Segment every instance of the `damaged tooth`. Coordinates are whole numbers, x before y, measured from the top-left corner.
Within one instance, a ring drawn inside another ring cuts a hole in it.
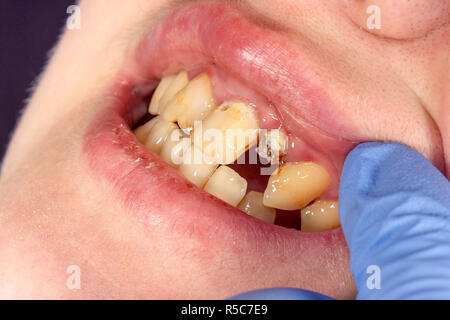
[[[328,188],[330,181],[330,177],[327,171],[321,166],[313,162],[294,162],[281,165],[270,177],[267,187],[264,193],[264,198],[263,202],[265,206],[271,207],[284,210],[297,210],[302,208],[310,202],[318,197]]]
[[[206,183],[218,166],[218,165],[207,159],[200,150],[193,145],[192,144],[190,150],[189,148],[189,153],[184,155],[184,161],[178,169],[188,180],[199,188],[203,188]]]
[[[223,104],[218,108],[213,111],[197,126],[197,122],[194,126],[194,132],[193,136],[194,144],[201,148],[204,153],[208,156],[215,159],[216,162],[222,164],[228,164],[232,163],[242,154],[257,142],[258,132],[259,127],[255,112],[251,106],[241,102],[229,102]]]
[[[210,80],[209,75],[205,73],[201,73],[194,78],[169,101],[165,107],[162,115],[167,121],[177,122],[180,127],[185,130],[190,131],[192,128],[195,120],[201,120],[205,118],[215,106],[212,87]]]
[[[247,181],[243,178],[234,170],[226,166],[220,166],[214,173],[206,184],[204,190],[214,196],[235,207],[242,199],[245,195],[247,187]]]
[[[288,142],[288,138],[282,129],[272,129],[270,130],[261,130],[259,134],[259,138],[258,147],[257,151],[260,157],[267,159],[271,164],[279,163],[279,158],[287,154]]]
[[[173,130],[177,129],[176,125],[163,119],[162,117],[158,116],[147,122],[144,126],[147,130],[147,124],[150,129],[143,143],[146,148],[156,153],[160,153],[161,150],[168,136]],[[136,137],[138,134],[136,132]]]
[[[245,212],[249,215],[261,220],[272,224],[275,222],[276,214],[276,209],[267,207],[263,205],[263,193],[259,192],[251,191],[246,194],[243,200],[239,203],[238,208]]]
[[[338,211],[338,201],[318,200],[306,207],[301,210],[301,231],[308,232],[318,232],[331,230],[336,228],[340,226],[340,223]]]
[[[173,167],[177,168],[183,163],[183,159],[185,152],[189,149],[191,144],[189,138],[183,136],[181,130],[177,128],[169,133],[167,138],[161,150],[160,155],[162,159]]]
[[[164,92],[159,101],[159,106],[158,110],[159,114],[165,113],[164,112],[166,106],[173,97],[182,89],[187,85],[189,81],[188,79],[188,75],[186,71],[181,71],[170,83],[164,91]]]
[[[159,106],[160,101],[166,90],[169,87],[176,77],[175,75],[170,75],[172,76],[167,76],[162,78],[156,89],[153,94],[149,107],[149,113],[153,115],[158,115],[159,113]]]

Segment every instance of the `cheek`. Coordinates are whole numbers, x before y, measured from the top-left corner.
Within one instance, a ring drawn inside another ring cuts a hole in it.
[[[374,34],[389,38],[400,39],[407,39],[418,38],[424,36],[448,22],[450,17],[450,1],[446,0],[353,0],[347,0],[345,8],[349,16],[357,25]],[[375,25],[377,18],[380,23]]]

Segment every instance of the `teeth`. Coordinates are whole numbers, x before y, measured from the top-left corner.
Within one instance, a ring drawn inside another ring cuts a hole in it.
[[[160,115],[151,120],[141,127],[136,130],[136,135],[141,142],[146,146],[146,148],[156,153],[160,153],[161,150],[168,136],[173,130],[177,129],[176,125],[163,119]]]
[[[263,193],[252,191],[250,191],[239,204],[238,207],[239,209],[256,218],[261,220],[272,224],[275,222],[276,212],[275,208],[270,208],[263,205]]]
[[[161,150],[160,154],[161,158],[173,167],[178,168],[183,162],[183,157],[186,152],[190,147],[191,143],[189,138],[183,137],[182,133],[180,129],[175,129],[170,132]]]
[[[279,163],[279,158],[287,154],[288,143],[288,139],[286,135],[283,130],[277,129],[273,129],[268,131],[264,129],[259,135],[259,140],[258,147],[257,151],[260,156],[268,160],[273,164]]]
[[[308,232],[317,232],[331,230],[336,228],[340,226],[340,222],[338,212],[338,201],[332,201],[318,200],[306,207],[301,210],[301,231]]]
[[[190,131],[192,128],[195,120],[203,120],[215,106],[211,82],[208,74],[202,73],[194,78],[168,102],[162,115],[167,121],[177,122],[180,127],[185,130]]]
[[[302,208],[310,202],[320,196],[327,188],[330,182],[330,177],[327,171],[321,166],[312,162],[295,162],[282,165],[270,176],[268,184],[264,194],[264,198],[263,202],[265,206],[286,210],[297,210]]]
[[[235,207],[242,199],[245,195],[247,187],[247,181],[243,178],[234,170],[226,166],[220,166],[214,173],[206,184],[204,188],[205,191],[222,200]]]
[[[154,118],[143,125],[135,129],[134,133],[138,141],[142,143],[143,144],[145,144],[150,133],[154,126],[157,121],[156,118]]]
[[[188,154],[185,154],[184,159],[184,163],[180,165],[178,169],[187,179],[199,188],[203,188],[206,183],[210,177],[214,172],[218,166],[218,165],[207,159],[206,158],[199,149],[192,145]]]
[[[194,142],[207,156],[214,158],[217,163],[224,164],[228,164],[232,163],[243,153],[256,143],[258,134],[258,123],[252,107],[244,103],[238,102],[231,102],[223,104],[218,108],[211,112],[200,124],[200,126],[194,125],[194,132],[193,136]]]
[[[172,76],[167,76],[161,79],[160,84],[159,82],[158,86],[153,94],[149,107],[149,113],[153,115],[158,115],[159,113],[159,105],[161,98],[164,94],[167,88],[169,87],[176,77],[175,75],[170,75]]]
[[[188,76],[186,71],[181,71],[167,86],[159,100],[159,106],[158,111],[161,115],[164,111],[166,106],[173,97],[182,89],[188,84]]]

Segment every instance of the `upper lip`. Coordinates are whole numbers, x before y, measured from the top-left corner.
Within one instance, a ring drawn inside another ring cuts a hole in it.
[[[328,267],[326,259],[341,260],[343,265],[347,265],[348,255],[341,229],[326,233],[308,234],[268,225],[258,222],[190,185],[174,170],[165,165],[158,157],[150,153],[138,144],[127,126],[130,122],[128,116],[133,97],[133,89],[143,84],[154,83],[167,73],[173,73],[187,66],[212,63],[241,79],[261,92],[280,108],[284,121],[313,138],[325,148],[339,151],[342,160],[351,147],[355,138],[342,116],[337,113],[326,93],[320,86],[320,79],[302,60],[302,55],[289,45],[286,40],[252,24],[224,4],[212,3],[195,3],[177,9],[162,22],[154,26],[138,47],[126,68],[115,80],[108,94],[113,100],[106,99],[103,109],[86,136],[85,151],[89,165],[95,174],[109,181],[114,191],[122,200],[125,210],[130,210],[150,227],[155,226],[172,234],[187,235],[197,242],[200,247],[208,247],[214,238],[216,247],[250,255],[259,254],[277,259],[287,257],[302,267],[309,267],[313,264],[324,273]],[[308,261],[308,257],[319,260]],[[304,240],[308,242],[308,246],[303,245]],[[299,101],[305,102],[299,107]]]

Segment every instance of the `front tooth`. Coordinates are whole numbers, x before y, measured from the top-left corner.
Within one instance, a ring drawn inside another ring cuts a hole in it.
[[[238,207],[241,210],[252,216],[261,220],[272,224],[275,222],[276,214],[276,209],[267,207],[263,205],[263,193],[260,192],[250,191],[239,204]]]
[[[158,115],[159,113],[159,109],[160,101],[166,90],[169,87],[176,77],[175,75],[170,75],[172,76],[167,76],[162,78],[155,91],[153,94],[149,107],[149,113],[153,115]]]
[[[192,129],[194,121],[204,119],[215,106],[212,87],[208,73],[202,73],[194,78],[168,102],[162,115],[167,121],[178,122],[178,124],[181,128],[189,131]]]
[[[142,143],[143,144],[145,144],[149,135],[157,121],[156,118],[154,118],[152,119],[136,129],[135,129],[134,133],[138,141]]]
[[[247,181],[243,178],[234,170],[226,166],[220,166],[214,173],[205,185],[204,190],[209,193],[235,207],[242,199],[245,195],[247,187]]]
[[[321,166],[313,162],[295,162],[282,165],[270,176],[268,184],[264,194],[264,198],[263,202],[265,206],[286,210],[297,210],[302,208],[310,202],[320,196],[327,188],[330,182],[330,177],[327,171]]]
[[[338,213],[338,201],[318,200],[306,207],[301,210],[301,231],[310,232],[318,232],[330,230],[334,229],[340,226],[340,221]]]
[[[159,101],[159,110],[158,108],[159,114],[165,113],[164,112],[166,106],[173,97],[182,89],[187,85],[189,81],[188,79],[188,75],[186,71],[181,71],[173,80],[167,87]]]
[[[218,108],[213,111],[200,123],[201,127],[194,126],[193,140],[195,144],[200,147],[207,156],[214,158],[217,163],[224,164],[228,164],[232,163],[243,153],[256,143],[257,139],[259,126],[253,108],[245,103],[239,102],[228,102],[223,104]]]
[[[169,133],[167,138],[161,149],[160,155],[162,159],[173,167],[178,168],[182,164],[183,160],[184,153],[187,151],[190,146],[190,138],[184,137],[181,131],[177,126],[177,129],[173,130]]]
[[[200,150],[193,145],[192,144],[188,154],[185,154],[184,159],[183,157],[184,162],[178,169],[187,179],[199,188],[203,188],[206,183],[218,166],[218,165],[207,159]]]
[[[160,116],[157,116],[145,124],[143,130],[150,128],[150,129],[143,143],[146,148],[156,153],[160,153],[162,147],[167,139],[168,135],[174,130],[178,127],[173,123],[167,121]],[[136,131],[136,135],[142,133]]]

